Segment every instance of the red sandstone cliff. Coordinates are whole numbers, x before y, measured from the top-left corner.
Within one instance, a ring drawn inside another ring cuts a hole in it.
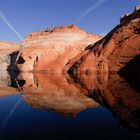
[[[140,55],[140,8],[138,7],[137,7],[132,14],[126,15],[121,18],[120,23],[119,25],[118,25],[102,39],[91,46],[88,47],[73,59],[67,64],[66,71],[67,71],[72,74],[77,73],[88,73],[92,72],[100,74],[102,73],[119,72],[120,70],[128,65],[128,63]],[[136,66],[139,67],[140,67],[140,66]]]
[[[24,46],[23,46],[21,58],[22,56],[23,60],[23,61],[18,63],[18,66],[21,71],[45,71],[43,70],[52,71],[63,71],[67,63],[74,57],[82,51],[90,44],[92,44],[98,40],[101,39],[101,36],[91,34],[84,31],[80,29],[73,25],[69,25],[71,26],[60,26],[53,29],[36,32],[34,32],[26,37],[23,41]]]

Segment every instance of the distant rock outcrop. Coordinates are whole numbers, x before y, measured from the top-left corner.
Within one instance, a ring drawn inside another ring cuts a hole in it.
[[[18,63],[18,68],[22,71],[46,71],[44,70],[51,71],[63,71],[65,67],[69,61],[82,51],[86,48],[85,47],[96,42],[97,40],[101,39],[101,36],[91,34],[84,31],[80,29],[73,25],[69,25],[71,26],[60,26],[53,29],[35,32],[34,32],[26,37],[23,41],[24,47],[23,47],[21,56],[24,61],[20,63]]]
[[[11,60],[12,62],[11,57],[12,53],[18,51],[19,50],[19,46],[21,46],[17,43],[12,42],[8,42],[0,41],[0,70],[7,70],[10,65],[11,65]]]
[[[140,55],[140,8],[137,6],[132,14],[129,14],[122,17],[120,21],[120,24],[118,25],[109,33],[103,38],[99,41],[97,42],[93,45],[88,47],[82,52],[73,59],[67,64],[66,71],[67,71],[71,74],[82,73],[90,73],[90,72],[99,74],[106,73],[115,73],[119,72],[122,68],[127,67],[127,66],[131,60],[132,61],[136,56]],[[138,65],[134,67],[136,68],[131,68],[132,71],[136,71],[139,69],[137,69],[140,65]]]

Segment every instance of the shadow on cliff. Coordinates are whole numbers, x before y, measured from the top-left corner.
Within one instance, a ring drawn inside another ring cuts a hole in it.
[[[129,62],[128,63],[126,66],[119,71],[120,76],[121,76],[128,82],[130,86],[134,88],[136,91],[140,93],[140,55],[138,55],[133,58],[135,59],[133,59]]]
[[[22,64],[26,61],[20,56],[19,55],[19,59],[18,59],[16,64],[15,64],[17,57],[19,53],[19,51],[17,51],[10,54],[10,63],[7,69],[9,73],[11,81],[11,85],[9,86],[13,87],[18,88],[19,85],[21,87],[25,84],[25,80],[17,80],[18,76],[20,73],[20,71],[17,65],[20,64]],[[18,85],[17,84],[18,82]]]

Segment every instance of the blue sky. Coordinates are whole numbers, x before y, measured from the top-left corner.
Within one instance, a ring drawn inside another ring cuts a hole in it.
[[[63,25],[67,25],[71,24],[86,10],[94,4],[100,0],[0,0],[0,11],[2,11],[6,17],[21,35],[24,38],[28,34],[34,31],[43,30],[48,28],[52,28],[56,26]],[[107,0],[102,4],[97,7],[97,8],[90,12],[81,19],[76,25],[81,28],[89,32],[97,34],[105,34],[110,31],[113,27],[117,25],[119,22],[120,17],[126,13],[132,12],[134,8],[134,6],[140,4],[140,0]],[[11,30],[0,20],[0,40],[13,41],[19,42],[19,40]]]

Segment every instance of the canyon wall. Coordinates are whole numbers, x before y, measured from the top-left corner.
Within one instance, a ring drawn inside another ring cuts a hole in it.
[[[137,57],[137,61],[139,61],[140,51],[140,10],[137,6],[132,14],[129,14],[122,17],[120,21],[120,24],[118,25],[102,39],[92,45],[88,47],[69,62],[66,67],[66,71],[68,71],[68,73],[73,74],[78,73],[76,74],[85,73],[95,73],[99,74],[106,73],[116,73],[120,71],[123,68],[128,66],[129,62],[133,60],[136,61],[136,57]],[[136,71],[140,65],[138,65],[134,68],[133,66],[131,69],[132,71]]]

